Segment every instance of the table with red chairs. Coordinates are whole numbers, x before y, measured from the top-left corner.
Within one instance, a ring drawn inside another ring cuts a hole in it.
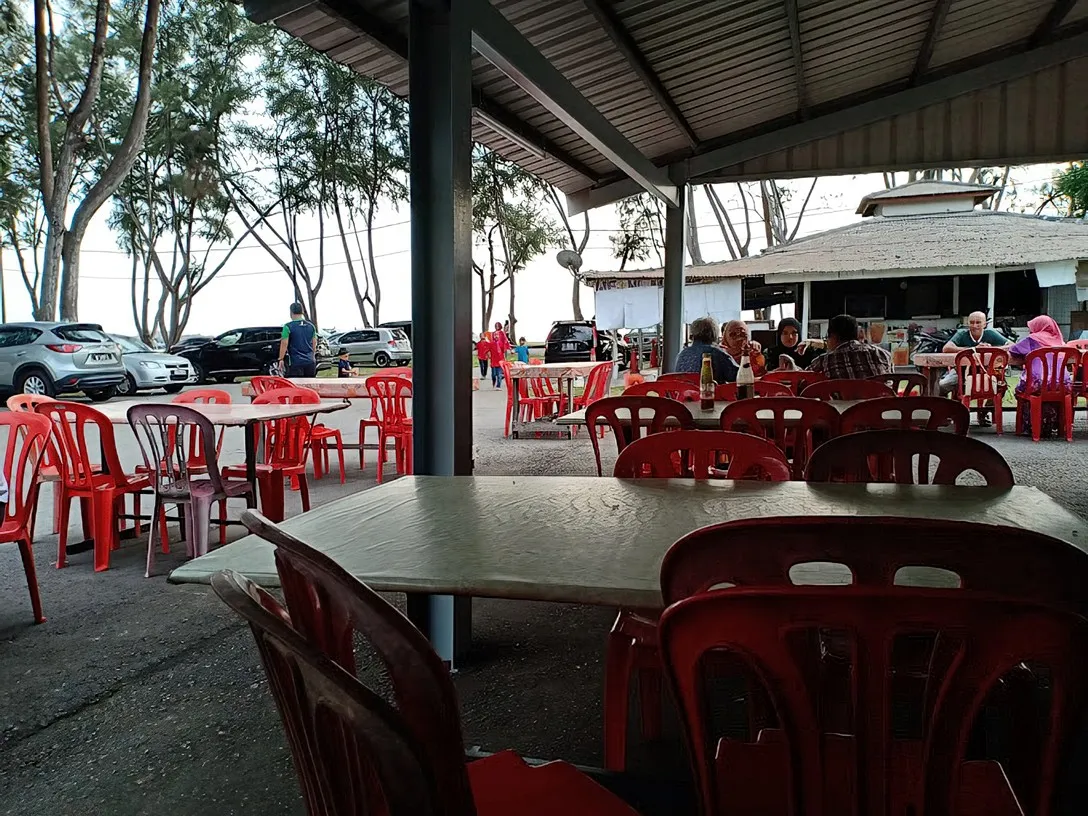
[[[711,409],[702,409],[698,402],[683,403],[691,413],[695,421],[695,428],[703,430],[716,430],[720,428],[720,416],[731,401],[716,401]],[[568,426],[585,426],[585,408],[560,417],[556,419],[556,424]],[[830,400],[826,402],[841,413],[861,401],[857,400]]]
[[[577,362],[514,366],[509,366],[509,376],[512,381],[507,385],[511,389],[510,434],[514,439],[527,432],[538,433],[542,430],[535,421],[521,421],[521,389],[515,386],[518,380],[532,380],[557,381],[557,388],[555,392],[555,403],[561,407],[574,405],[574,383],[576,379],[588,378],[591,372],[601,364],[600,362]],[[570,434],[569,429],[563,429],[568,439]]]
[[[913,357],[912,362],[927,379],[927,388],[926,395],[939,396],[939,382],[943,371],[955,366],[956,352],[947,353],[940,352],[938,353],[916,353]]]
[[[301,416],[308,417],[342,410],[348,407],[347,401],[323,401],[315,404],[283,405],[256,405],[249,403],[219,404],[197,404],[189,406],[209,419],[214,426],[225,427],[241,427],[245,429],[245,463],[247,480],[257,491],[257,443],[258,431],[262,423]],[[128,425],[128,410],[133,402],[118,402],[95,406],[97,410],[116,425]]]
[[[290,380],[291,386],[307,388],[315,391],[324,399],[338,399],[355,400],[370,399],[366,386],[366,377],[343,378],[325,377],[299,378]],[[253,397],[256,393],[250,381],[242,383],[241,392],[244,397]]]

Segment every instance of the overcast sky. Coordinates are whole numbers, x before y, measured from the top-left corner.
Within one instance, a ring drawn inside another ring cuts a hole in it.
[[[247,239],[218,277],[196,298],[187,333],[216,334],[238,326],[276,324],[285,320],[292,297],[291,282],[253,238]],[[103,324],[110,331],[133,334],[130,279],[131,261],[118,247],[104,220],[106,206],[84,240],[80,292],[80,319]],[[543,340],[552,321],[572,317],[570,274],[555,263],[556,248],[533,262],[516,278],[516,309],[520,333],[532,340]],[[383,211],[375,241],[383,293],[381,320],[408,320],[411,315],[408,207]],[[863,195],[884,188],[881,175],[826,177],[818,182],[798,234],[806,235],[838,227],[860,218],[854,212]],[[326,279],[318,301],[321,327],[344,330],[361,325],[338,236],[326,237]],[[618,227],[614,208],[608,207],[591,212],[592,235],[584,256],[584,269],[616,269],[608,237]],[[725,259],[726,247],[705,197],[697,190],[696,213],[704,261]],[[4,256],[4,279],[8,321],[30,319],[30,304],[12,254]],[[1054,165],[1037,165],[1013,169],[1012,177],[1018,182],[1020,207],[1035,199],[1031,190],[1054,175]],[[798,180],[786,183],[796,193],[786,207],[791,214],[798,209],[811,181]],[[508,313],[508,289],[504,286],[498,291],[493,319],[503,320]],[[719,194],[735,193],[726,202],[743,224],[734,186],[721,185]],[[762,223],[753,221],[753,254],[764,246]],[[318,241],[310,239],[303,244],[311,269],[316,265]],[[582,308],[587,317],[593,314],[593,292],[582,286]],[[474,331],[480,324],[480,302],[474,276]],[[656,258],[634,266],[657,266]],[[316,220],[308,236],[316,237]]]

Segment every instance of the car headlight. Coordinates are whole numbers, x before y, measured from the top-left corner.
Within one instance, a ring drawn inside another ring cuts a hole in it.
[[[164,367],[162,363],[151,361],[140,361],[140,366],[150,369],[160,369]]]

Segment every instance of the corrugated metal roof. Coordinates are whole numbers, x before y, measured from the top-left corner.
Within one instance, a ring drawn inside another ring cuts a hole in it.
[[[1088,225],[1081,220],[1059,219],[1014,213],[979,210],[970,212],[920,216],[874,217],[764,251],[758,256],[688,268],[688,274],[707,279],[779,275],[797,276],[797,281],[857,272],[890,274],[903,270],[945,268],[1017,268],[1047,262],[1088,259]],[[595,282],[630,279],[661,279],[662,269],[623,271],[592,271],[584,273],[588,281]]]
[[[796,0],[797,15],[791,26],[790,2],[767,0],[492,0],[493,5],[642,153],[663,167],[765,134],[770,134],[910,88],[935,89],[922,105],[878,117],[865,126],[806,140],[802,131],[788,148],[747,156],[699,177],[726,180],[920,167],[1058,160],[1088,154],[1088,97],[1081,88],[1088,64],[1088,0],[857,0]],[[254,19],[274,18],[277,26],[402,95],[407,93],[407,0],[244,0]],[[475,124],[472,136],[573,195],[618,179],[616,167],[484,58],[473,60],[476,101],[548,153],[541,159],[482,124]],[[987,87],[956,95],[940,80],[1001,61],[1006,76]],[[1076,52],[1019,79],[1008,57],[1050,48],[1065,41]],[[626,36],[660,87],[655,91],[616,41]],[[685,124],[699,141],[693,148]],[[609,201],[610,189],[596,198]]]

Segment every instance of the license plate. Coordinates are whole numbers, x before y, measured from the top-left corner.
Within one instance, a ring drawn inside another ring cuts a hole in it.
[[[579,343],[570,342],[562,343],[562,350],[567,351],[578,351]]]
[[[109,363],[113,361],[112,355],[105,353],[92,353],[89,358],[89,362],[94,363]]]
[[[170,373],[171,379],[178,380],[183,380],[188,379],[188,373],[184,371],[174,371]]]

